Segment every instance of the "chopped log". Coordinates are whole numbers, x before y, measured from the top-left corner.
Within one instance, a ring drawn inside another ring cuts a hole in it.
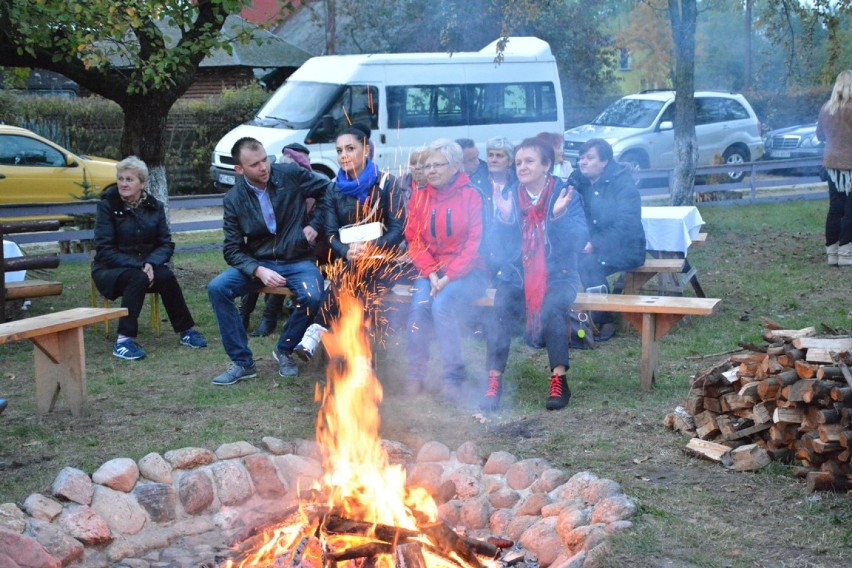
[[[769,465],[771,458],[767,452],[756,444],[748,444],[731,450],[732,468],[737,471],[755,471]]]
[[[740,429],[736,431],[738,437],[737,439],[745,437],[750,436],[768,429],[773,425],[767,422],[767,423],[756,424],[752,426],[745,428]]]
[[[813,386],[818,381],[815,379],[801,379],[782,389],[781,396],[787,400],[790,401],[800,402],[804,400],[804,395],[806,392],[810,392]]]
[[[462,539],[475,554],[493,559],[497,558],[500,552],[500,548],[495,543],[491,542],[491,539],[486,540],[482,540],[466,536],[461,536]],[[504,542],[513,542],[506,539],[495,539]],[[511,543],[503,549],[513,545]]]
[[[417,542],[409,542],[396,547],[393,554],[395,568],[426,568],[426,562],[422,550],[421,544]]]
[[[818,348],[815,347],[807,349],[806,360],[813,363],[832,363],[833,361],[831,354],[833,350]]]
[[[822,380],[835,380],[844,381],[843,376],[841,371],[839,367],[835,366],[821,366],[817,372],[816,378]]]
[[[762,371],[768,375],[773,375],[778,373],[784,370],[784,368],[778,361],[776,356],[768,354],[761,363],[760,367],[761,371]]]
[[[770,401],[764,401],[755,405],[752,410],[754,423],[767,423],[772,421],[773,413],[777,406],[775,401],[768,400]]]
[[[852,387],[852,373],[849,369],[847,365],[841,361],[836,365],[838,366],[844,379],[847,381],[848,386]]]
[[[779,407],[774,410],[772,419],[774,423],[788,423],[799,424],[802,422],[804,413],[801,409],[795,408],[783,408]]]
[[[796,361],[801,360],[805,358],[805,353],[803,350],[795,348],[793,345],[788,343],[789,344],[785,344],[785,355],[795,362]]]
[[[725,394],[732,392],[736,390],[733,386],[723,379],[724,384],[714,385],[710,385],[704,388],[704,395],[707,397],[718,398]]]
[[[723,462],[726,456],[732,449],[728,446],[696,438],[692,438],[686,446],[687,449],[700,456],[718,462]]]
[[[740,364],[737,371],[738,377],[742,380],[743,377],[756,377],[757,374],[760,367],[760,363],[744,363],[746,362]]]
[[[835,456],[835,460],[839,463],[845,464],[849,464],[852,457],[852,450],[847,448]]]
[[[763,401],[777,399],[777,397],[780,393],[782,386],[780,380],[776,377],[770,377],[758,383],[758,394]]]
[[[795,346],[795,340],[803,338],[808,338],[816,334],[816,329],[813,327],[808,327],[798,330],[789,330],[783,329],[771,330],[764,332],[764,337],[768,337],[771,339],[782,339],[786,341],[793,341]],[[797,344],[796,348],[800,348]]]
[[[838,438],[838,440],[844,448],[850,448],[850,444],[852,444],[852,430],[846,429],[841,432]]]
[[[766,353],[769,355],[775,356],[776,358],[781,355],[785,354],[785,344],[781,344],[775,345],[767,348]]]
[[[820,440],[827,443],[830,442],[840,442],[840,437],[844,430],[840,424],[820,424],[817,429]]]
[[[852,402],[852,387],[833,387],[831,390],[831,400],[839,402]]]
[[[333,562],[337,562],[362,558],[372,558],[382,554],[388,554],[393,553],[394,545],[387,542],[375,541],[356,546],[349,546],[342,550],[338,551],[330,551],[326,553],[326,559]],[[405,546],[412,543],[408,543],[400,546]]]
[[[699,372],[690,385],[691,388],[702,388],[720,383],[723,379],[722,373],[731,369],[734,365],[729,361],[725,361],[711,368]]]
[[[820,454],[824,454],[828,453],[833,452],[839,453],[843,449],[839,442],[825,442],[820,439],[810,440],[810,446],[816,453]]]
[[[769,454],[773,461],[784,463],[790,463],[792,455],[788,447],[775,448],[770,446],[766,448],[767,453]]]
[[[803,402],[813,405],[828,406],[831,404],[830,392],[831,388],[830,384],[824,381],[812,379],[816,381],[811,387],[810,391],[803,394]]]
[[[443,553],[450,556],[454,553],[456,555],[466,563],[475,568],[482,568],[480,561],[467,545],[463,539],[450,527],[443,520],[438,522],[417,526],[421,531],[430,538]]]
[[[750,397],[754,399],[756,403],[760,397],[758,391],[760,382],[749,382],[741,387],[737,394],[742,397]]]
[[[716,397],[705,397],[704,402],[704,406],[705,410],[718,414],[722,413],[721,401]]]
[[[714,420],[701,426],[696,427],[696,434],[700,439],[706,440],[714,437],[720,433],[719,428]]]
[[[819,471],[821,472],[809,472],[806,477],[807,488],[811,491],[845,491],[848,486],[847,478],[836,476],[832,473]]]
[[[409,529],[381,524],[376,524],[364,521],[344,518],[333,514],[331,514],[325,517],[323,527],[326,532],[340,534],[368,535],[372,536],[378,540],[389,543],[403,542],[413,537],[418,536],[418,532],[413,530]]]
[[[694,416],[700,413],[704,410],[703,401],[705,396],[695,395],[690,395],[685,402],[684,405],[685,410]]]
[[[775,377],[781,382],[782,386],[787,386],[792,384],[799,380],[800,380],[797,373],[794,369],[788,369],[777,374]]]
[[[506,538],[502,538],[493,536],[489,536],[486,541],[491,544],[500,549],[510,548],[514,545],[514,541]]]
[[[829,350],[837,352],[847,351],[852,349],[852,338],[843,338],[839,339],[823,338],[803,337],[792,340],[795,348],[802,349],[816,349]]]
[[[794,365],[798,375],[802,379],[810,379],[815,378],[819,365],[812,364],[802,360],[794,361]]]
[[[782,325],[777,322],[766,317],[761,317],[762,327],[767,330],[778,330],[783,329],[783,325]]]
[[[822,425],[833,424],[839,423],[840,419],[840,413],[834,408],[826,408],[822,409],[818,409],[817,414],[817,423]]]
[[[740,409],[751,409],[758,401],[760,397],[742,396],[736,393],[729,393],[721,396],[721,404],[724,411],[728,412]]]
[[[758,365],[762,362],[766,355],[766,348],[762,347],[762,352],[756,352],[737,354],[733,354],[729,359],[730,362],[737,364]],[[757,351],[755,348],[751,351]],[[745,345],[751,345],[750,343]]]

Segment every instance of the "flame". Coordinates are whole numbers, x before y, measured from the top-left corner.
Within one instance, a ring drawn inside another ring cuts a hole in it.
[[[236,566],[230,560],[225,567],[240,567],[278,565],[283,562],[290,566],[322,566],[325,553],[342,550],[371,542],[369,537],[350,535],[327,535],[322,545],[312,536],[317,532],[318,516],[307,513],[310,507],[326,507],[346,518],[377,524],[416,530],[418,523],[437,521],[437,505],[424,488],[406,488],[406,473],[402,466],[392,464],[381,443],[379,406],[383,398],[383,389],[375,373],[370,345],[370,334],[380,335],[375,331],[381,318],[377,309],[386,287],[376,283],[394,272],[399,255],[368,245],[365,254],[358,260],[344,265],[338,262],[329,267],[326,274],[338,291],[339,317],[332,322],[330,333],[324,334],[322,340],[330,359],[324,386],[317,384],[316,398],[321,404],[317,419],[316,436],[322,452],[324,474],[313,487],[317,502],[300,504],[298,512],[282,525],[263,534],[256,549]],[[392,567],[394,562],[390,553],[377,556],[377,566]]]

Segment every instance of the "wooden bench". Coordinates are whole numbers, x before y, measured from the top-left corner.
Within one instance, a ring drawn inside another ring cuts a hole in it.
[[[118,318],[127,314],[126,308],[75,308],[67,310],[0,324],[0,344],[28,339],[34,344],[34,354],[37,410],[41,415],[52,411],[60,391],[64,392],[74,417],[84,416],[87,393],[86,385],[85,352],[83,326]]]
[[[605,311],[622,313],[625,318],[640,334],[642,346],[640,369],[640,383],[643,390],[650,390],[656,379],[660,341],[685,315],[698,315],[707,316],[712,314],[721,300],[709,298],[621,295],[608,295],[579,293],[572,307],[577,310]],[[389,294],[400,300],[411,297],[409,286],[400,284],[393,287]],[[477,306],[493,306],[495,289],[488,289],[485,295],[475,302]]]
[[[624,272],[624,294],[631,295],[638,294],[643,286],[656,276],[662,274],[679,274],[684,270],[685,259],[669,258],[647,258],[642,266]]]

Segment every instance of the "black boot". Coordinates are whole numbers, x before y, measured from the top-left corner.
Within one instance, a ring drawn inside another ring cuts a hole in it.
[[[249,293],[242,297],[239,306],[239,311],[244,329],[248,332],[250,324],[250,317],[256,306],[259,294],[255,293]]]
[[[265,312],[260,323],[256,329],[250,333],[250,337],[265,337],[276,331],[277,321],[277,317],[273,316],[268,318]]]
[[[253,337],[264,337],[269,335],[275,331],[277,326],[278,320],[282,309],[284,296],[271,294],[266,294],[264,309],[261,321],[257,328],[250,334]]]

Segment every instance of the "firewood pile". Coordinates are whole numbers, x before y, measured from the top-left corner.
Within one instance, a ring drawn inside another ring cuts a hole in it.
[[[816,329],[785,330],[767,320],[764,324],[764,344],[739,343],[742,350],[715,367],[700,372],[692,381],[687,401],[664,419],[666,426],[692,436],[686,449],[738,471],[759,470],[774,460],[796,464],[795,475],[805,478],[810,491],[827,490],[844,491],[852,488],[852,397],[852,337],[816,338]]]

